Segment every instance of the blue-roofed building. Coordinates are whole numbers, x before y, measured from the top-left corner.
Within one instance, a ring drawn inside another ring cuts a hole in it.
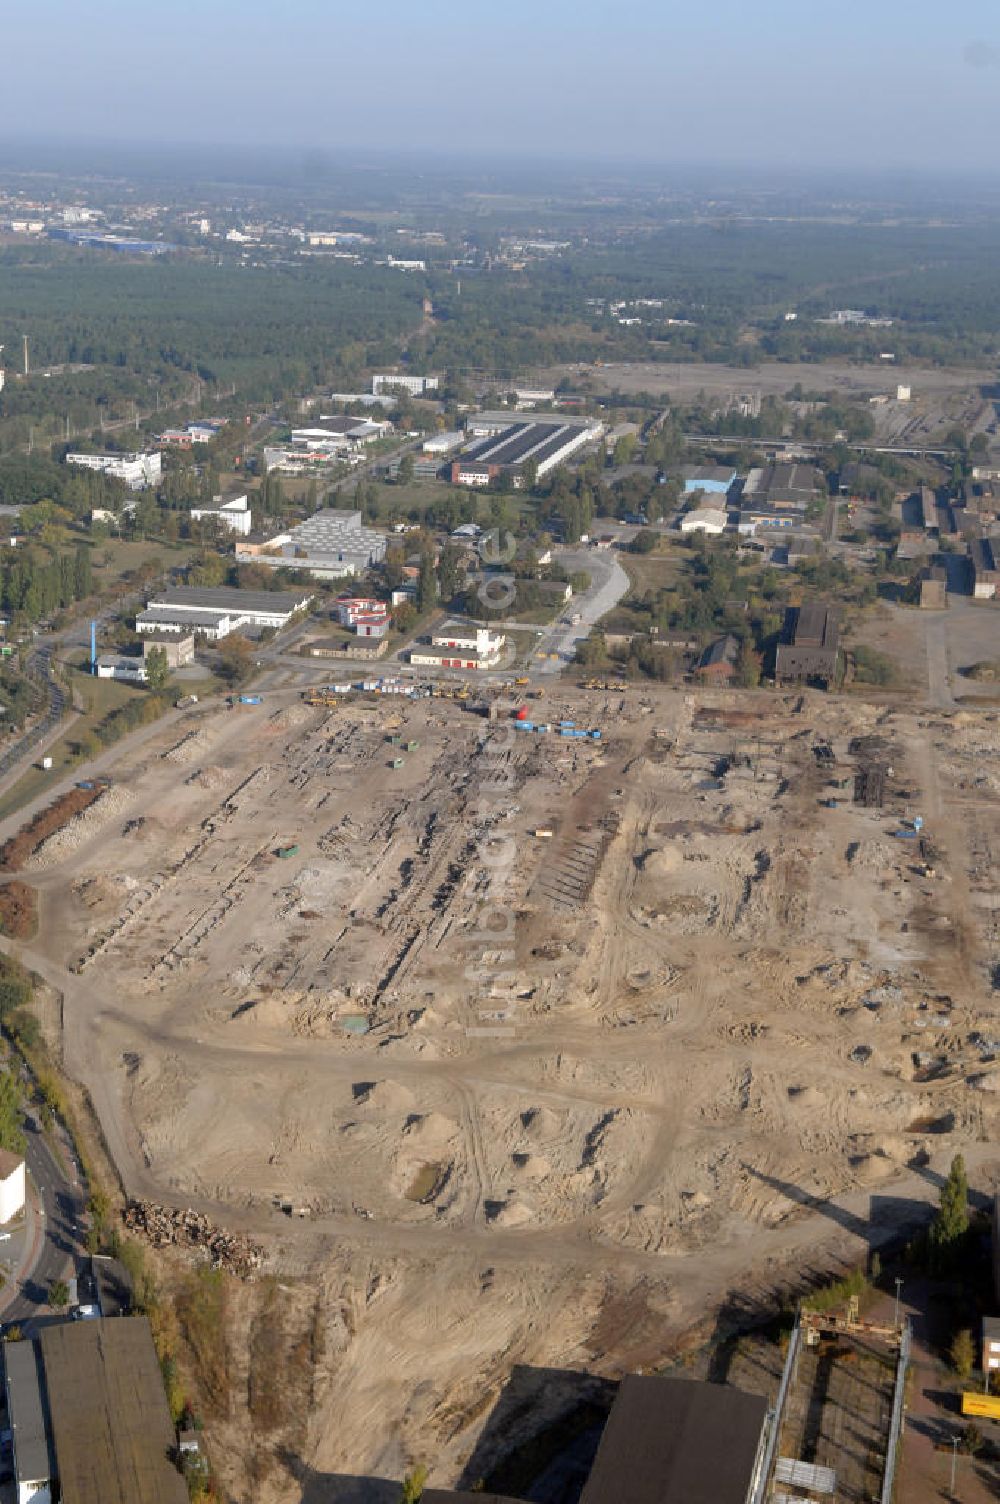
[[[700,491],[710,494],[727,494],[737,478],[736,470],[727,466],[702,466],[692,465],[684,468],[683,472],[684,488],[686,494]]]

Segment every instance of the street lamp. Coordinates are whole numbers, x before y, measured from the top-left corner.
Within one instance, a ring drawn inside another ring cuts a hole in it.
[[[902,1278],[897,1276],[895,1279],[895,1284],[896,1290],[894,1316],[894,1327],[898,1330],[900,1323],[900,1297],[903,1284]]]
[[[952,1436],[952,1456],[951,1469],[950,1492],[953,1499],[955,1494],[957,1455],[959,1440],[958,1436]]]

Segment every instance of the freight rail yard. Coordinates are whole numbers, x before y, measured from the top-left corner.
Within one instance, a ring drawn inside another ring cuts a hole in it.
[[[549,687],[541,704],[505,697],[490,718],[453,699],[274,692],[257,704],[197,708],[118,761],[107,787],[23,859],[20,877],[39,889],[45,941],[22,955],[61,993],[64,1065],[88,1090],[129,1194],[188,1208],[253,1237],[324,1328],[303,1455],[321,1473],[398,1475],[413,1457],[433,1458],[433,1477],[451,1480],[470,1453],[488,1406],[516,1363],[618,1370],[659,1360],[734,1288],[762,1297],[813,1268],[871,1223],[888,1235],[937,1191],[926,1173],[960,1147],[973,1167],[988,1166],[1000,1085],[993,996],[1000,866],[1000,717],[926,714],[819,695],[709,695]],[[514,729],[522,704],[549,733]]]

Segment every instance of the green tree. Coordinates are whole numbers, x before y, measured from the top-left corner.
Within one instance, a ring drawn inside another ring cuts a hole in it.
[[[967,1329],[961,1329],[955,1335],[950,1345],[949,1356],[952,1366],[959,1378],[968,1379],[972,1373],[976,1355],[976,1350],[972,1332]]]
[[[0,1147],[19,1154],[24,1152],[25,1145],[21,1093],[16,1077],[9,1071],[5,1070],[0,1073]]]
[[[169,668],[166,650],[161,646],[151,648],[146,658],[146,672],[147,682],[150,688],[155,691],[162,690],[166,685],[169,675]]]
[[[400,458],[397,471],[397,483],[401,485],[409,485],[413,482],[414,474],[414,458],[412,452],[407,452]]]
[[[462,556],[461,550],[454,544],[448,542],[442,549],[438,566],[438,578],[441,599],[447,603],[454,599],[464,582],[464,572],[461,566]]]
[[[220,671],[222,675],[230,684],[237,685],[242,684],[249,676],[252,667],[251,646],[248,640],[240,634],[231,633],[219,643]]]
[[[418,1464],[413,1470],[406,1475],[403,1481],[400,1497],[400,1504],[419,1504],[426,1483],[428,1470],[423,1464]]]
[[[48,1293],[48,1305],[55,1310],[64,1310],[69,1303],[69,1290],[65,1281],[61,1279],[55,1279],[50,1282]]]
[[[962,1156],[957,1154],[952,1161],[948,1176],[941,1190],[939,1208],[929,1232],[929,1245],[932,1268],[937,1272],[944,1272],[952,1265],[966,1240],[969,1224],[968,1197],[968,1180]]]
[[[76,600],[82,600],[89,596],[92,590],[91,556],[89,547],[82,545],[77,548],[74,563],[75,581],[74,583]]]
[[[418,610],[422,612],[433,605],[437,597],[437,585],[435,573],[433,556],[429,551],[421,554],[420,571],[417,586],[416,602]]]

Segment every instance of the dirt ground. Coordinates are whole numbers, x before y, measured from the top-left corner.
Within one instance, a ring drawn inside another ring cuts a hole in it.
[[[539,384],[554,386],[568,375],[573,380],[586,373],[592,391],[632,393],[646,391],[672,397],[676,401],[689,401],[702,392],[717,397],[758,391],[762,395],[782,396],[798,382],[807,388],[859,396],[893,392],[897,384],[910,385],[915,399],[967,392],[970,387],[993,386],[997,374],[989,369],[937,369],[893,364],[864,365],[830,361],[816,367],[769,362],[743,369],[712,363],[610,363],[600,367],[573,365],[554,367],[535,373]]]
[[[24,872],[40,893],[42,939],[21,955],[64,993],[64,1065],[88,1089],[129,1192],[202,1210],[261,1239],[303,1340],[318,1325],[306,1415],[294,1433],[260,1435],[235,1383],[232,1406],[210,1423],[213,1456],[233,1497],[298,1501],[306,1478],[397,1477],[414,1458],[427,1459],[435,1482],[456,1478],[515,1365],[612,1373],[660,1361],[735,1288],[763,1301],[822,1266],[830,1249],[850,1252],[906,1223],[937,1190],[926,1170],[963,1148],[975,1175],[989,1174],[1000,1084],[994,993],[1000,860],[1000,722],[996,714],[890,709],[825,695],[692,695],[660,688],[609,693],[547,689],[544,716],[602,729],[600,742],[521,733],[443,700],[354,699],[324,711],[279,691],[258,707],[202,708],[119,759],[111,789],[33,855]],[[857,737],[880,737],[892,769],[882,810],[851,804]],[[920,810],[933,860],[894,832]],[[233,1333],[252,1329],[250,1289]]]

